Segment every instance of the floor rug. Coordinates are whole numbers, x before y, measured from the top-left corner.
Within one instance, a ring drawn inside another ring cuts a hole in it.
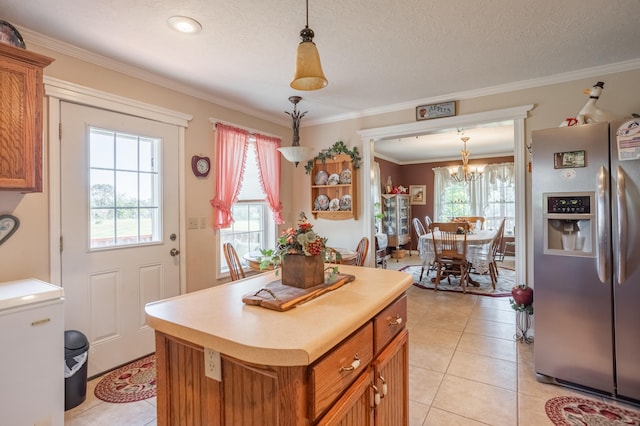
[[[114,403],[125,403],[137,401],[153,397],[156,395],[156,362],[155,353],[119,368],[104,376],[96,386],[95,391],[96,397],[104,401]]]
[[[475,287],[471,285],[467,285],[467,293],[485,296],[500,297],[511,296],[511,290],[515,283],[515,271],[503,268],[499,268],[499,273],[495,290],[492,288],[490,274],[481,274],[471,273],[471,278],[479,283],[480,287]],[[425,289],[434,289],[436,284],[430,281],[435,276],[433,271],[427,275],[426,270],[421,280],[419,280],[421,269],[421,265],[410,265],[399,270],[413,275],[415,286]],[[447,291],[462,292],[463,290],[459,283],[459,279],[452,277],[450,286],[446,278],[441,280],[437,290]]]
[[[550,420],[557,426],[574,426],[578,425],[583,426],[616,426],[621,425],[640,426],[640,411],[632,411],[621,407],[583,398],[575,397],[556,397],[547,401],[545,405],[545,410]]]

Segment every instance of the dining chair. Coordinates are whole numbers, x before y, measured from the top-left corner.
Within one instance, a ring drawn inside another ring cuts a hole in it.
[[[430,231],[430,226],[433,222],[429,215],[425,215],[425,219],[426,229],[429,233]]]
[[[502,219],[501,224],[492,240],[489,243],[482,246],[474,246],[468,248],[469,269],[475,269],[476,272],[483,273],[489,272],[491,281],[492,287],[495,290],[497,280],[499,273],[497,263],[497,252],[500,245],[501,245],[504,228],[505,219]]]
[[[413,218],[413,221],[412,221],[414,229],[417,235],[418,241],[420,237],[420,236],[424,235],[427,233],[424,226],[423,225],[419,218]]]
[[[416,239],[418,246],[418,250],[419,248],[420,241],[420,237],[428,233],[419,218],[413,218],[412,224],[413,222],[414,229],[417,235],[417,239]],[[419,281],[421,281],[426,267],[427,271],[427,277],[430,270],[433,268],[433,264],[427,263],[429,262],[427,257],[423,257],[422,266]]]
[[[241,264],[237,253],[234,247],[231,243],[228,242],[223,244],[223,249],[225,258],[229,269],[231,280],[235,281],[245,277],[245,274]]]
[[[497,261],[499,257],[498,254],[498,250],[503,246],[504,230],[505,226],[506,218],[503,218],[499,227],[496,235],[494,238],[494,243],[492,249],[491,260],[489,266],[495,275],[496,279],[499,274],[499,270],[497,265]],[[504,256],[501,257],[504,258]]]
[[[356,255],[355,266],[363,266],[367,256],[369,245],[369,241],[367,237],[363,237],[359,242],[356,249]]]
[[[467,233],[469,229],[469,224],[465,222],[460,223],[452,222],[433,222],[430,226],[431,231],[435,257],[434,262],[436,266],[435,289],[436,291],[442,277],[446,276],[450,285],[451,283],[451,275],[460,276],[460,284],[463,288],[463,292],[466,293],[466,287],[468,283],[469,265],[467,258]]]

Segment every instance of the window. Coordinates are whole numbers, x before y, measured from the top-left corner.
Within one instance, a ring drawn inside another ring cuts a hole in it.
[[[103,129],[89,128],[89,180],[90,220],[89,245],[90,249],[96,249],[156,242],[161,240],[160,177],[160,140],[141,136],[121,133]]]
[[[255,143],[250,141],[247,153],[244,175],[238,200],[232,207],[232,214],[235,220],[229,228],[220,229],[220,248],[218,252],[220,257],[220,274],[228,274],[228,266],[224,257],[222,247],[226,242],[230,242],[235,248],[242,263],[246,267],[244,260],[246,254],[275,246],[275,231],[276,227],[265,195],[261,185],[257,163]]]
[[[434,169],[434,217],[439,221],[448,221],[452,218],[459,216],[485,216],[485,229],[498,229],[502,218],[506,218],[505,227],[505,233],[510,233],[514,230],[515,222],[515,190],[514,163],[503,163],[501,164],[491,164],[484,166],[484,172],[481,178],[472,182],[456,182],[450,179],[449,169],[445,167]]]

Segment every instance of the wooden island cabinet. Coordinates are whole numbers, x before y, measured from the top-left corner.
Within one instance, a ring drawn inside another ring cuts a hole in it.
[[[278,278],[271,271],[246,279],[146,305],[147,323],[156,330],[158,425],[407,425],[408,421],[408,343],[406,290],[412,283],[411,277],[401,272],[343,265],[339,272],[355,275],[354,281],[286,312],[280,312],[243,304],[242,296],[256,291]]]

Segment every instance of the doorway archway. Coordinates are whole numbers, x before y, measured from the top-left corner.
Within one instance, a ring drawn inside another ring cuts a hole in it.
[[[515,233],[516,255],[516,282],[526,282],[526,251],[525,206],[525,171],[526,167],[525,150],[525,131],[524,122],[528,112],[533,108],[533,104],[485,112],[450,117],[434,120],[418,121],[404,124],[361,130],[357,132],[362,141],[363,153],[363,175],[368,178],[369,185],[363,185],[364,190],[362,195],[364,210],[370,213],[363,215],[364,225],[368,231],[370,240],[375,241],[375,230],[373,218],[373,202],[375,189],[373,183],[373,171],[374,143],[379,140],[413,136],[435,132],[441,130],[455,128],[468,128],[494,122],[513,121],[514,158],[516,181],[516,226]],[[371,244],[369,259],[375,259],[375,244]]]

